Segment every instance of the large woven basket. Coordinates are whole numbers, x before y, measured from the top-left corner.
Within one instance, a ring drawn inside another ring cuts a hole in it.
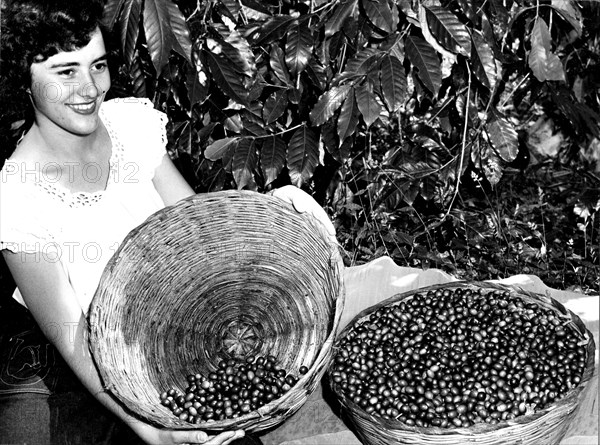
[[[213,431],[242,428],[248,431],[258,431],[277,425],[300,408],[321,379],[331,359],[334,337],[343,306],[344,294],[341,258],[336,244],[331,241],[322,225],[307,213],[298,213],[287,203],[274,197],[246,191],[226,191],[192,196],[154,214],[127,236],[106,267],[92,302],[89,313],[91,351],[106,389],[137,417],[156,425],[177,429],[198,428]],[[251,329],[254,340],[244,345],[244,354],[259,356],[274,355],[281,367],[297,374],[300,367],[307,366],[309,371],[287,393],[254,411],[236,418],[192,424],[180,419],[160,403],[160,393],[172,387],[184,392],[188,374],[215,372],[221,359],[239,358],[240,352],[227,347],[228,332]]]
[[[527,303],[533,303],[544,309],[549,309],[555,312],[565,326],[569,326],[573,328],[586,350],[586,368],[579,385],[572,389],[560,399],[543,409],[532,414],[519,416],[511,420],[505,420],[495,424],[481,423],[464,428],[454,427],[450,428],[410,426],[398,420],[388,419],[368,413],[359,405],[345,395],[329,373],[328,381],[341,405],[344,414],[363,443],[371,445],[403,444],[426,445],[455,445],[470,444],[493,445],[557,445],[566,433],[575,414],[579,403],[594,372],[594,356],[595,346],[593,336],[578,317],[557,301],[549,297],[509,286],[485,282],[459,282],[434,285],[396,295],[359,313],[340,333],[334,347],[334,354],[338,351],[339,343],[355,326],[369,322],[369,316],[381,307],[395,306],[412,298],[417,294],[425,295],[430,291],[459,288],[482,289],[486,292],[497,290],[510,292],[511,296],[517,296]]]

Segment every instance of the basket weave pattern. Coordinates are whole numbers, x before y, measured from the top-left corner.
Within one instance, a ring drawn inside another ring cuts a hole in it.
[[[561,398],[540,411],[495,424],[479,423],[467,428],[448,428],[430,427],[426,428],[407,425],[400,421],[382,418],[368,413],[356,403],[345,395],[329,375],[329,383],[341,404],[344,413],[355,427],[355,431],[363,443],[371,445],[405,444],[434,445],[457,445],[467,444],[494,445],[556,445],[567,432],[588,383],[594,372],[594,356],[595,346],[593,337],[579,317],[568,310],[559,302],[546,296],[499,284],[483,282],[454,282],[447,284],[438,284],[396,295],[359,313],[341,332],[337,339],[342,339],[354,327],[368,320],[371,313],[382,307],[395,305],[408,300],[417,294],[425,294],[430,290],[462,288],[508,291],[514,296],[518,296],[527,303],[534,303],[545,309],[550,309],[562,320],[564,325],[572,327],[579,337],[587,352],[586,368],[580,383]]]
[[[214,431],[237,428],[255,431],[275,426],[299,409],[316,386],[331,360],[334,336],[342,311],[344,293],[341,260],[337,247],[329,241],[325,230],[310,215],[297,213],[291,206],[277,198],[247,191],[226,191],[193,196],[156,213],[128,235],[105,269],[89,311],[91,350],[106,389],[135,415],[154,424],[171,428],[201,428]],[[255,411],[236,418],[193,425],[179,419],[160,403],[160,393],[174,386],[184,392],[187,374],[214,372],[220,360],[250,355],[274,355],[281,367],[297,375],[301,365],[310,369],[288,393]]]

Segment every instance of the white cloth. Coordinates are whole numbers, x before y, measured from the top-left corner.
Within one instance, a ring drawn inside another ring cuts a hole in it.
[[[166,115],[154,109],[148,99],[127,98],[107,101],[101,105],[100,118],[111,136],[112,146],[109,176],[105,190],[92,193],[73,193],[58,182],[60,178],[46,173],[45,165],[33,167],[8,158],[0,174],[0,250],[7,249],[15,253],[24,252],[49,255],[61,264],[86,314],[105,265],[126,235],[150,215],[165,206],[152,181],[155,171],[166,152]],[[87,180],[93,181],[100,177],[100,166],[90,164],[83,171]],[[13,295],[18,302],[25,305],[18,288]]]

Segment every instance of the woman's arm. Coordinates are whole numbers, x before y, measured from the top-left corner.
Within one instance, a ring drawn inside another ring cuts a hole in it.
[[[184,198],[196,194],[192,188],[183,177],[172,162],[168,154],[165,154],[161,163],[156,170],[153,180],[154,185],[166,206],[172,205]]]
[[[210,438],[202,431],[182,431],[158,429],[133,417],[123,410],[104,389],[89,350],[87,321],[59,261],[46,258],[41,254],[12,253],[4,249],[2,253],[27,306],[44,333],[62,355],[66,362],[87,389],[93,395],[109,410],[126,423],[146,442],[152,444],[162,444],[201,443],[215,445],[225,445],[245,434],[241,431],[229,432]]]

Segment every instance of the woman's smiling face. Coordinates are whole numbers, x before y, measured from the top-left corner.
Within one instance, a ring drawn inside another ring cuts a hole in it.
[[[72,134],[84,136],[92,133],[98,128],[99,122],[98,112],[111,83],[107,62],[106,52],[101,32],[97,29],[86,46],[74,51],[60,52],[41,62],[33,63],[31,67],[31,93],[37,125],[65,131]]]

